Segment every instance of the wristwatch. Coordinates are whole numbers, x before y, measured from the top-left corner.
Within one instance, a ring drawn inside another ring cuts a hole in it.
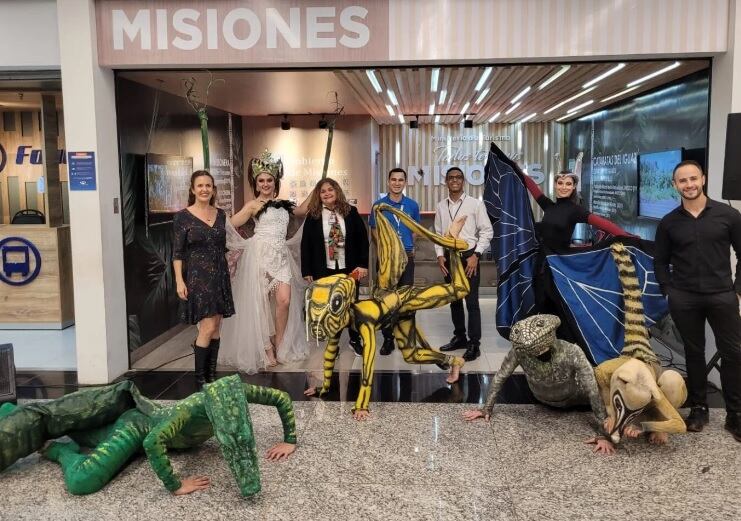
[[[475,251],[474,254],[475,255],[480,259],[482,255],[482,253],[477,251]]]

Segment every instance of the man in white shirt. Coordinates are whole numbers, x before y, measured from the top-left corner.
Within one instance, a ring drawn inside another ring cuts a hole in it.
[[[470,282],[470,292],[465,299],[468,316],[468,340],[462,300],[451,303],[451,312],[454,329],[454,335],[450,342],[439,349],[443,351],[451,351],[465,348],[464,359],[468,361],[474,360],[480,356],[481,322],[478,293],[480,280],[479,260],[484,251],[488,248],[493,237],[493,229],[483,202],[464,193],[464,175],[460,168],[451,166],[446,173],[445,181],[450,195],[437,204],[434,228],[436,233],[443,234],[457,217],[466,216],[467,218],[459,237],[467,242],[470,249],[461,253],[466,273]],[[439,266],[445,277],[446,281],[450,280],[448,254],[442,247],[435,246]]]

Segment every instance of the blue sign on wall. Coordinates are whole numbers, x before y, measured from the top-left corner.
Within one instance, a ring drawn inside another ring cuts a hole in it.
[[[2,264],[0,267],[0,281],[10,285],[19,286],[28,284],[34,280],[39,274],[41,267],[41,256],[39,251],[35,245],[25,238],[17,237],[8,237],[0,241],[0,261]]]
[[[93,191],[97,189],[96,179],[95,152],[69,152],[68,157],[69,189],[76,191]]]

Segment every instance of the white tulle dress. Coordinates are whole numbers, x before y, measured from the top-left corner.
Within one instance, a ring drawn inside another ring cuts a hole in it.
[[[275,323],[273,293],[279,282],[291,285],[291,296],[286,329],[282,343],[276,347],[277,360],[282,363],[298,361],[306,358],[309,354],[302,314],[304,293],[306,286],[299,269],[302,226],[289,242],[285,239],[290,216],[285,208],[269,207],[256,219],[254,235],[245,240],[227,220],[227,248],[232,251],[242,251],[231,283],[236,315],[224,320],[221,333],[221,348],[218,361],[246,373],[254,373],[268,366],[265,349],[271,346],[270,337],[275,334]]]

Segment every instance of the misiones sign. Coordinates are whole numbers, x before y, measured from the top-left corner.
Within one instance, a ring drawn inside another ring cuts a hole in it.
[[[126,66],[169,63],[174,64],[207,64],[236,65],[287,63],[316,64],[378,60],[388,60],[388,0],[368,0],[244,1],[223,0],[213,1],[186,1],[162,0],[156,1],[101,0],[96,3],[99,63],[108,66]]]

